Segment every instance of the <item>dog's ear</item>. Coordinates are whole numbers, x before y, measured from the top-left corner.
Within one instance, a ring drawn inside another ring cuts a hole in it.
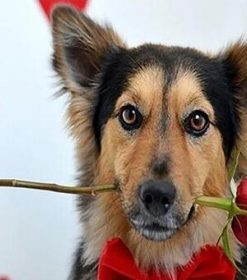
[[[226,80],[230,87],[233,93],[234,106],[237,117],[236,122],[238,126],[238,132],[237,139],[235,144],[237,149],[241,149],[241,153],[239,158],[239,162],[236,173],[237,177],[247,175],[247,42],[240,41],[227,48],[220,56],[223,63],[226,75]]]
[[[69,6],[57,6],[53,11],[52,16],[53,38],[53,46],[54,50],[53,63],[54,69],[60,77],[63,85],[63,89],[70,92],[68,107],[68,122],[70,129],[72,135],[76,141],[76,154],[79,166],[79,173],[80,183],[87,185],[91,184],[94,177],[95,168],[99,152],[97,146],[93,126],[93,121],[95,109],[97,102],[97,85],[98,77],[105,59],[107,60],[107,56],[113,54],[117,55],[124,47],[124,45],[115,32],[109,27],[102,27],[85,15]]]
[[[52,13],[53,40],[54,54],[53,65],[55,70],[62,79],[65,89],[74,92],[81,91],[83,87],[88,87],[93,80],[95,76],[100,70],[103,59],[110,50],[116,50],[124,46],[124,45],[116,33],[109,27],[102,27],[85,15],[69,6],[57,6]]]

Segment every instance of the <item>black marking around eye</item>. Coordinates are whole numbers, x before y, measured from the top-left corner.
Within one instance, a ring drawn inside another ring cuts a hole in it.
[[[186,132],[191,135],[195,137],[200,137],[204,135],[208,129],[210,124],[210,122],[207,114],[204,112],[200,110],[197,110],[193,111],[185,118],[183,122],[183,126]],[[196,127],[193,127],[193,120],[197,115],[203,122],[204,120],[203,126],[200,128],[196,129]]]
[[[118,117],[120,123],[123,128],[124,129],[131,132],[131,131],[136,130],[140,127],[143,121],[143,117],[139,111],[135,106],[129,104],[129,105],[124,106],[121,110]],[[128,123],[126,119],[124,119],[124,113],[127,113],[125,112],[129,113],[133,113],[135,118],[134,117],[133,123]]]

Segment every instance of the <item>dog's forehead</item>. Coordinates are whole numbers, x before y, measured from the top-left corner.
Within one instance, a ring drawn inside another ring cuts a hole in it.
[[[203,92],[201,84],[195,73],[189,70],[179,69],[171,81],[167,83],[167,72],[158,65],[148,65],[143,67],[129,78],[127,88],[117,99],[115,107],[115,111],[118,112],[121,108],[123,106],[130,103],[135,105],[147,116],[154,116],[156,119],[156,124],[165,124],[168,114],[182,117],[188,110],[192,110],[194,108],[201,109],[205,109],[207,113],[211,115],[211,116],[214,121],[214,115],[213,108]]]
[[[176,79],[178,71],[183,67],[184,71],[194,71],[194,73],[198,72],[194,68],[204,64],[208,59],[204,56],[194,50],[175,47],[165,47],[161,45],[154,45],[148,44],[136,48],[110,52],[105,59],[102,69],[101,78],[99,82],[98,92],[99,96],[98,103],[95,114],[94,125],[97,138],[99,138],[101,133],[102,128],[107,121],[111,117],[118,99],[123,95],[126,90],[135,87],[136,91],[138,91],[139,95],[144,95],[147,91],[152,94],[156,92],[158,86],[164,92],[172,83]]]
[[[157,91],[151,89],[159,86],[163,93],[167,92],[182,73],[188,73],[190,82],[186,84],[195,87],[195,79],[197,86],[199,83],[200,91],[211,104],[214,111],[218,127],[223,137],[224,143],[227,149],[232,145],[230,137],[230,133],[234,134],[232,130],[231,109],[232,105],[230,102],[232,99],[230,91],[224,77],[224,70],[221,64],[217,59],[211,58],[191,48],[171,47],[147,44],[136,48],[126,50],[126,49],[110,52],[106,58],[103,66],[98,89],[99,98],[94,117],[94,130],[99,147],[104,126],[108,120],[112,115],[118,99],[134,84],[139,85],[139,95],[145,95],[145,92],[149,89],[149,95]],[[186,92],[186,89],[180,93]]]

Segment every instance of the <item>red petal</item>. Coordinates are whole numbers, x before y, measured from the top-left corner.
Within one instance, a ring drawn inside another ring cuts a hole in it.
[[[42,7],[48,18],[50,18],[50,14],[53,7],[58,4],[69,4],[80,10],[84,10],[86,6],[88,1],[86,0],[39,0],[40,3]]]
[[[241,208],[247,210],[247,178],[246,178],[244,179],[243,179],[237,189],[236,204]]]
[[[242,244],[247,245],[247,216],[241,215],[234,217],[232,224],[232,228],[234,233],[236,237]],[[246,178],[244,179],[243,179],[237,189],[236,202],[237,205],[241,208],[245,210],[247,210],[247,178]]]
[[[232,229],[236,237],[243,245],[247,245],[247,216],[235,216],[232,223]]]
[[[0,280],[10,280],[10,278],[8,276],[4,275],[0,275]]]

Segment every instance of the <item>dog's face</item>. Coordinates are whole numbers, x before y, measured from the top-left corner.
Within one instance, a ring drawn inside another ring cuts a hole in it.
[[[247,75],[247,45],[238,43],[224,53],[210,57],[192,49],[154,45],[144,45],[137,48],[128,49],[110,28],[102,28],[85,16],[69,8],[57,8],[53,14],[54,42],[54,68],[62,78],[65,88],[71,92],[71,100],[69,116],[73,132],[78,141],[78,156],[80,163],[84,155],[84,162],[81,167],[90,181],[98,184],[115,183],[118,189],[118,195],[121,199],[121,205],[112,203],[113,208],[121,207],[128,225],[146,239],[156,241],[165,241],[172,238],[192,222],[199,221],[204,212],[194,207],[194,199],[200,195],[225,196],[229,191],[227,176],[227,169],[233,149],[245,135],[244,123]],[[244,156],[238,170],[239,174],[244,171]]]
[[[102,94],[100,102],[97,108],[94,122],[101,151],[101,159],[103,166],[106,162],[112,172],[110,176],[119,188],[124,210],[132,226],[146,238],[159,241],[168,239],[197,214],[193,205],[195,197],[205,194],[219,196],[223,196],[227,193],[226,176],[226,162],[234,140],[233,136],[236,132],[234,112],[232,105],[232,98],[223,76],[223,70],[220,64],[195,51],[177,48],[168,48],[157,46],[147,45],[136,49],[124,51],[115,69],[110,60],[101,77],[101,84],[99,90]]]

